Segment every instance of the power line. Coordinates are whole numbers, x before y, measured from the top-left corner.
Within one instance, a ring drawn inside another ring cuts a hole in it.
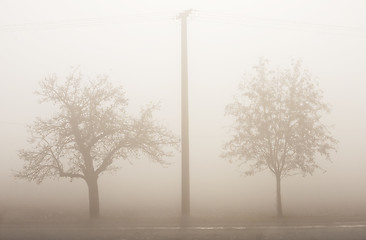
[[[191,21],[193,20],[211,22],[234,25],[266,29],[271,28],[280,28],[288,30],[292,30],[306,32],[313,32],[333,34],[348,36],[357,36],[366,37],[366,26],[356,26],[336,25],[320,23],[303,22],[283,19],[277,19],[254,17],[250,17],[245,15],[220,12],[216,12],[197,10],[193,10]],[[160,22],[170,20],[175,20],[176,11],[158,11],[154,12],[149,12],[135,13],[103,18],[84,18],[63,20],[59,21],[10,24],[0,25],[0,32],[10,32],[30,30],[38,30],[67,28],[82,27],[92,27],[131,24],[138,24]]]
[[[204,11],[197,11],[199,12],[201,16],[207,16],[225,19],[234,19],[244,21],[255,21],[264,23],[290,25],[300,25],[304,26],[317,27],[330,28],[337,29],[335,28],[346,30],[357,30],[361,31],[366,32],[366,27],[358,26],[335,25],[329,24],[319,23],[303,22],[291,20],[279,19],[268,18],[250,17],[248,16],[235,14],[219,13]]]
[[[198,20],[209,21],[218,23],[238,25],[250,27],[261,28],[280,28],[306,32],[313,32],[326,33],[349,36],[357,36],[366,37],[366,26],[356,26],[336,25],[320,23],[315,23],[295,21],[292,20],[278,19],[251,17],[243,15],[222,13],[214,12],[202,11],[198,11]]]
[[[100,26],[105,26],[126,24],[137,23],[149,23],[163,21],[173,19],[174,13],[166,11],[164,12],[155,12],[141,13],[121,15],[112,17],[98,18],[87,18],[69,19],[57,21],[37,22],[24,23],[14,24],[10,24],[0,25],[0,31],[5,32],[10,32],[30,30],[60,29],[61,28],[87,27]]]

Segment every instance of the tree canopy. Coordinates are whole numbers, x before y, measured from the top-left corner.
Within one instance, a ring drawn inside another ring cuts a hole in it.
[[[142,109],[139,117],[133,117],[126,112],[128,101],[121,87],[115,87],[108,80],[108,76],[100,76],[96,79],[88,82],[83,82],[81,72],[73,71],[66,79],[65,83],[59,83],[55,74],[40,82],[40,90],[35,93],[41,97],[41,102],[50,102],[57,110],[53,116],[46,119],[38,118],[30,127],[32,148],[28,150],[21,150],[19,156],[24,162],[23,170],[17,172],[16,177],[40,183],[47,177],[66,177],[71,179],[78,178],[84,179],[88,184],[90,190],[92,185],[96,185],[97,178],[101,173],[116,169],[118,160],[125,160],[136,154],[144,154],[154,161],[160,163],[165,163],[165,158],[173,153],[166,147],[176,147],[179,141],[173,133],[153,120],[152,115],[158,106],[151,104]],[[98,210],[95,214],[99,216],[99,205]]]
[[[322,116],[330,111],[328,105],[323,102],[322,92],[309,72],[301,67],[300,61],[294,62],[290,69],[281,69],[271,70],[268,66],[268,61],[262,59],[254,69],[256,74],[248,81],[244,81],[240,86],[240,93],[233,102],[226,107],[226,114],[232,117],[234,121],[231,138],[224,146],[223,156],[231,161],[238,161],[240,166],[246,175],[252,175],[257,172],[268,169],[278,178],[299,174],[311,174],[320,167],[317,160],[320,154],[329,159],[331,150],[335,149],[337,141],[332,136],[328,128],[322,121]]]

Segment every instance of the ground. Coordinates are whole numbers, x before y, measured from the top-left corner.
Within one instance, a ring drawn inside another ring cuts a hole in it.
[[[159,223],[141,224],[113,221],[99,220],[75,222],[71,223],[49,222],[45,221],[36,223],[32,222],[24,223],[9,222],[0,224],[0,240],[39,240],[44,239],[97,240],[181,240],[192,239],[203,240],[236,239],[244,240],[248,239],[260,240],[264,240],[268,239],[273,240],[316,240],[321,239],[344,240],[350,239],[359,240],[366,240],[366,222],[359,219],[329,218],[286,218],[279,220],[271,219],[267,220],[238,223],[227,223],[223,224],[205,223],[193,223],[183,227],[175,223],[165,224]]]

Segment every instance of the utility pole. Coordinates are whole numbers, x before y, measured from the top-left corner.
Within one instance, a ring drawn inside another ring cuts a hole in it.
[[[189,164],[189,122],[188,99],[188,74],[187,51],[187,19],[188,15],[193,11],[191,9],[184,11],[176,18],[181,20],[181,126],[182,148],[182,192],[181,205],[182,223],[187,224],[189,220],[190,216],[190,187]]]

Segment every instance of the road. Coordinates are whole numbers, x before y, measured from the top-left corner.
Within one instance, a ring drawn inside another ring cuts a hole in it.
[[[50,224],[4,224],[0,225],[0,240],[38,240],[45,239],[98,240],[181,240],[192,239],[203,240],[236,239],[245,240],[247,239],[264,240],[268,239],[273,240],[310,240],[326,239],[339,240],[345,240],[349,239],[358,240],[366,240],[366,222],[348,222],[346,223],[319,224],[295,225],[258,225],[212,226],[194,226],[183,228],[176,226],[145,226],[141,227],[131,226],[124,226],[112,225],[114,226],[88,224],[84,225]]]

